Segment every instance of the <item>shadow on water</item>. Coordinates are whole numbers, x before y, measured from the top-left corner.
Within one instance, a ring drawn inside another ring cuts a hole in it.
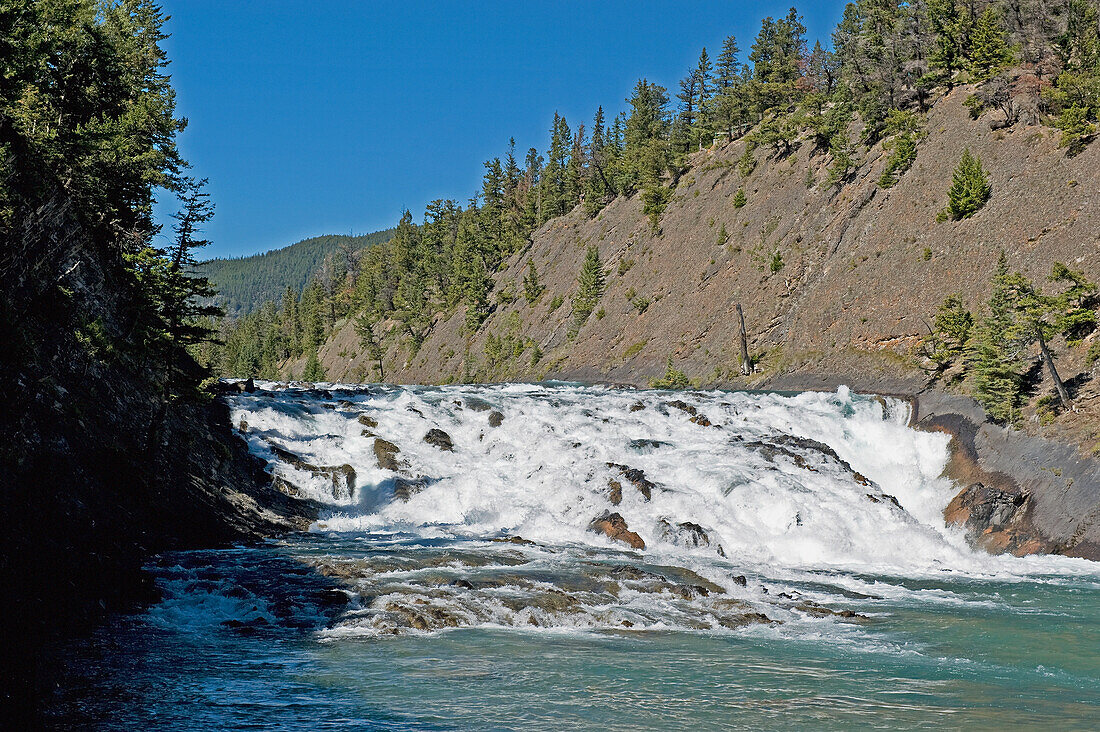
[[[145,569],[155,580],[161,598],[136,613],[115,615],[85,637],[70,641],[58,650],[58,678],[52,697],[47,702],[41,726],[62,729],[220,729],[262,726],[322,728],[322,720],[345,720],[341,728],[392,730],[449,728],[416,722],[371,706],[362,699],[326,683],[324,669],[315,667],[316,632],[332,624],[348,608],[349,594],[338,580],[325,576],[293,556],[285,546],[274,543],[215,550],[166,553],[155,558]],[[303,535],[291,538],[298,552],[324,540]]]

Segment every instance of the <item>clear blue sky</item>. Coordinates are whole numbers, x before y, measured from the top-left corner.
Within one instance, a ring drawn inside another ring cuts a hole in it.
[[[705,45],[713,60],[726,34],[736,35],[745,57],[763,16],[784,16],[791,2],[648,2],[643,0],[590,2],[227,2],[223,0],[163,0],[171,38],[166,42],[180,113],[190,121],[179,143],[196,176],[208,177],[217,215],[205,232],[214,242],[204,256],[238,256],[280,247],[310,236],[329,233],[364,233],[392,226],[407,207],[419,222],[426,202],[440,197],[467,201],[479,187],[483,161],[503,153],[512,135],[520,155],[533,145],[544,151],[555,109],[565,115],[572,127],[589,122],[598,104],[616,114],[637,78],[644,76],[673,90]],[[843,11],[840,0],[801,5],[810,40],[826,39]],[[157,214],[163,222],[170,207],[160,206]]]

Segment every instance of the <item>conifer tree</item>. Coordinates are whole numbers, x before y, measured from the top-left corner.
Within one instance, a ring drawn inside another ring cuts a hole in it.
[[[302,380],[309,382],[317,382],[326,380],[326,371],[319,360],[316,352],[311,352],[308,358],[302,374]]]
[[[971,154],[967,147],[953,173],[952,184],[948,192],[949,201],[945,213],[955,220],[968,218],[984,206],[990,197],[992,190],[987,174],[983,169],[979,158]]]
[[[972,393],[994,420],[1011,424],[1017,418],[1022,379],[1021,360],[1023,353],[1020,331],[1014,312],[1006,256],[1002,249],[993,278],[993,287],[988,306],[989,312],[979,323],[967,350],[967,367],[972,376]]]
[[[970,68],[976,79],[980,81],[988,79],[998,71],[1012,62],[1013,55],[1006,39],[999,15],[994,7],[990,5],[978,18],[970,37]]]
[[[578,286],[572,302],[573,326],[571,331],[574,335],[584,324],[595,308],[603,294],[605,285],[605,276],[600,258],[598,247],[591,245],[587,249],[585,259],[578,277]]]
[[[646,185],[660,185],[662,176],[669,170],[671,158],[667,140],[670,124],[667,108],[668,101],[667,90],[642,78],[637,82],[630,100],[631,110],[625,125],[623,159],[624,184],[619,189],[626,193],[631,193]]]
[[[533,259],[528,259],[528,271],[523,280],[524,292],[525,298],[529,305],[533,305],[538,300],[545,288],[539,281],[535,264]]]

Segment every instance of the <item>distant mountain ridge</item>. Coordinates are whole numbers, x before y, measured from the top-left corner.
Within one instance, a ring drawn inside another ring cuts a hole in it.
[[[199,263],[197,272],[207,277],[220,294],[220,300],[230,317],[239,317],[255,310],[267,300],[279,300],[288,285],[297,293],[301,291],[311,276],[315,274],[328,254],[340,254],[343,245],[350,244],[359,251],[389,241],[394,230],[388,229],[364,235],[326,235],[309,238],[290,245],[259,254],[234,258],[216,258]]]

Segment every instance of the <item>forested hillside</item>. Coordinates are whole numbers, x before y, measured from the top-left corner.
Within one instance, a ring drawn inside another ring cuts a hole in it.
[[[650,376],[671,357],[682,360],[696,383],[724,383],[791,366],[775,359],[781,349],[815,352],[820,369],[834,369],[841,355],[874,351],[878,364],[975,395],[998,420],[1017,424],[1040,396],[1036,383],[1048,377],[1056,390],[1043,406],[1044,422],[1075,413],[1048,345],[1083,361],[1095,329],[1094,237],[1078,214],[1096,187],[1092,146],[1100,110],[1100,30],[1095,0],[1030,3],[999,1],[906,3],[866,0],[848,5],[830,40],[809,45],[798,11],[765,20],[746,52],[729,36],[716,55],[704,49],[674,94],[647,79],[638,80],[619,114],[599,108],[587,126],[554,115],[547,151],[513,149],[486,162],[483,186],[472,205],[433,201],[418,225],[407,211],[388,245],[376,248],[328,287],[315,282],[270,304],[229,334],[224,352],[205,355],[227,373],[324,378],[463,380],[588,374],[592,378]],[[822,342],[819,324],[802,334],[793,323],[806,301],[844,318],[854,298],[898,291],[908,293],[899,312],[869,309],[856,324]],[[710,319],[729,316],[730,297],[752,302],[748,339],[756,353],[743,365],[726,353],[737,334]],[[945,263],[967,262],[966,275],[923,280],[940,255]],[[885,256],[900,243],[924,242],[912,258]],[[703,258],[698,282],[683,281],[685,263]],[[1042,232],[1025,234],[1023,223],[1049,219]],[[864,254],[870,230],[888,237]],[[857,241],[852,226],[875,210]],[[865,269],[881,267],[882,280],[865,280]],[[715,291],[705,284],[718,278],[733,290]],[[615,356],[606,351],[606,336],[624,350]],[[637,334],[632,344],[617,343],[626,330]],[[622,281],[621,301],[607,299]]]
[[[201,262],[195,268],[197,273],[207,278],[218,293],[217,300],[231,319],[253,312],[265,301],[277,299],[288,286],[296,292],[301,291],[311,277],[324,278],[323,270],[331,272],[348,267],[349,258],[354,261],[364,249],[386,242],[392,235],[392,229],[364,235],[328,235],[309,238],[291,245],[259,254],[235,258],[216,258]]]
[[[0,717],[11,728],[36,729],[43,724],[27,714],[26,701],[56,688],[41,643],[95,615],[149,597],[139,570],[151,552],[235,540],[290,526],[286,510],[295,502],[259,481],[256,463],[229,430],[227,406],[211,398],[209,376],[186,351],[211,336],[201,322],[214,313],[200,303],[211,294],[205,281],[188,273],[214,207],[176,147],[176,135],[186,123],[178,117],[164,50],[163,13],[151,0],[29,0],[0,3],[0,379],[0,499],[6,521],[0,536],[0,582],[8,598],[0,634]],[[156,188],[176,196],[179,206],[170,235],[161,238],[151,215]]]

